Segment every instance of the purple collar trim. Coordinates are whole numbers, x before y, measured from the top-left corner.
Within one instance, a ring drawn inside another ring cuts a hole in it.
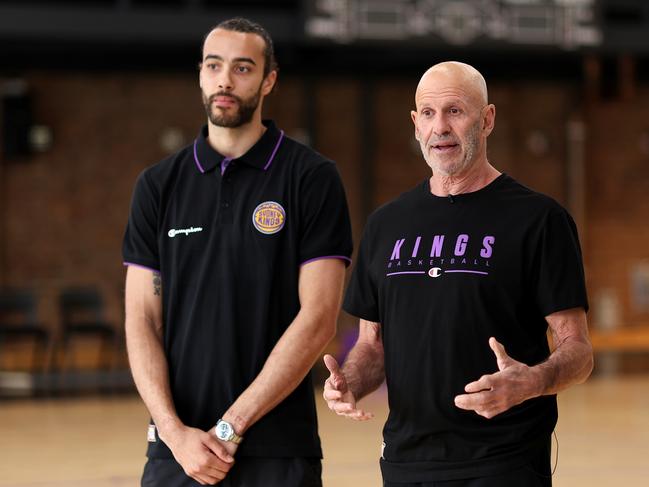
[[[221,162],[221,175],[225,175],[224,174],[228,166],[232,160],[231,158],[224,158]]]
[[[264,167],[264,171],[266,171],[270,166],[282,141],[284,136],[284,132],[285,131],[281,130],[280,135],[273,151],[268,161]]]
[[[283,130],[280,130],[280,134],[276,144],[267,162],[263,168],[264,171],[269,170],[268,169],[274,160],[274,158],[285,135]],[[198,138],[194,140],[193,149],[193,154],[195,163],[197,167],[201,173],[205,173],[205,170],[201,164],[199,160],[197,152],[197,148]],[[227,167],[233,159],[230,158],[224,158],[221,162],[221,174],[223,175]]]
[[[195,162],[198,168],[201,173],[205,173],[204,169],[201,165],[199,160],[197,156],[197,145],[198,139],[195,139],[193,147],[193,153]]]

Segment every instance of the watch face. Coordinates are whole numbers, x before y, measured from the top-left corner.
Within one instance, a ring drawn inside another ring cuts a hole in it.
[[[232,435],[232,426],[228,423],[224,421],[220,421],[216,426],[216,437],[224,441],[228,441]]]

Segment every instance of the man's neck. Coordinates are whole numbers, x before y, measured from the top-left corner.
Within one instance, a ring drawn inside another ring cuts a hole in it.
[[[433,174],[429,181],[429,186],[431,193],[437,196],[444,196],[475,192],[485,187],[498,177],[501,173],[497,170],[485,159],[483,162],[477,162],[461,173],[456,175]]]
[[[239,127],[231,128],[217,126],[208,121],[208,142],[212,148],[224,156],[232,159],[240,157],[244,154],[259,140],[266,130],[266,128],[262,123],[260,118],[254,118],[250,122]]]

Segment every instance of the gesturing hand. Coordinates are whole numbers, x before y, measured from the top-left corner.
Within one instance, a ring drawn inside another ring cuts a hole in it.
[[[182,467],[186,474],[202,485],[214,485],[224,479],[234,463],[234,459],[223,443],[218,440],[212,430],[206,432],[196,428],[184,427],[170,438],[164,440],[171,450],[176,460]]]
[[[327,368],[330,372],[329,378],[325,380],[324,387],[323,396],[329,408],[337,414],[358,421],[364,421],[373,418],[373,414],[356,408],[356,400],[353,394],[349,389],[347,381],[344,375],[340,370],[339,365],[335,358],[330,355],[324,355],[324,362]]]
[[[455,396],[455,405],[459,408],[466,410],[472,410],[486,418],[491,418],[530,398],[538,396],[540,388],[539,378],[529,366],[515,360],[508,356],[503,345],[498,342],[495,338],[491,337],[488,344],[496,356],[499,371],[493,374],[483,376],[478,380],[465,385],[466,394]]]

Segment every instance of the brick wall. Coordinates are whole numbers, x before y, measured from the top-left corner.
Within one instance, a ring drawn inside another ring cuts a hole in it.
[[[649,88],[643,87],[630,100],[602,102],[589,108],[587,185],[590,190],[587,195],[588,235],[585,246],[589,259],[589,280],[591,297],[596,300],[606,295],[618,303],[620,322],[626,326],[649,324],[649,312],[636,309],[631,300],[631,273],[635,265],[641,262],[647,264],[649,257],[649,117]]]
[[[41,294],[41,317],[56,327],[56,297],[61,287],[72,284],[99,284],[106,298],[110,320],[121,325],[123,279],[120,246],[134,180],[142,169],[167,155],[160,145],[161,134],[170,126],[180,131],[191,142],[204,118],[195,75],[31,73],[25,77],[34,94],[34,119],[54,129],[54,147],[24,164],[4,164],[6,235],[2,235],[8,258],[1,280],[4,284],[33,286]],[[629,274],[631,263],[649,257],[649,157],[642,143],[649,130],[646,118],[649,101],[649,90],[644,88],[633,102],[600,105],[583,112],[587,130],[587,216],[584,246],[588,267],[588,283],[592,297],[602,289],[613,288],[619,295],[623,323],[649,322],[649,315],[632,312],[629,297]],[[489,157],[493,164],[531,187],[549,194],[565,204],[569,190],[566,180],[567,163],[566,120],[580,116],[579,89],[567,84],[495,81],[490,84],[490,97],[497,107],[496,129],[489,140]],[[363,149],[361,103],[367,85],[353,78],[319,78],[311,80],[311,90],[301,78],[282,78],[277,92],[266,101],[266,113],[291,135],[301,136],[315,129],[315,149],[336,160],[346,186],[353,221],[357,243],[364,221],[362,196],[368,177],[360,165]],[[373,206],[380,205],[421,181],[429,172],[414,141],[410,116],[417,79],[385,78],[371,82],[375,133],[371,141],[374,158]],[[307,113],[308,95],[315,114],[311,128]],[[350,317],[343,318],[343,327],[354,326]]]

